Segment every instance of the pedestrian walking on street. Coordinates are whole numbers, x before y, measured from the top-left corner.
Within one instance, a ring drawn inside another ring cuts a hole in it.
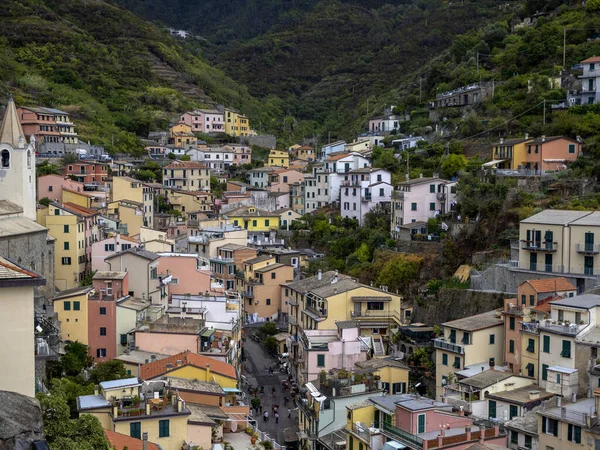
[[[288,418],[291,418],[291,410],[292,409],[288,408]]]
[[[265,411],[264,414],[264,421],[267,422],[268,422],[268,418],[269,414],[268,411]]]
[[[273,385],[272,390],[272,395],[276,394],[275,393],[276,389]]]
[[[276,424],[278,424],[279,416],[279,414],[277,413],[275,413],[275,418]]]
[[[261,414],[263,409],[262,405],[259,405],[260,412]]]

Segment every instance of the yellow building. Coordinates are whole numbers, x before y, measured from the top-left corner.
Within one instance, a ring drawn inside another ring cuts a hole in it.
[[[174,161],[163,168],[163,186],[190,191],[205,191],[210,192],[210,172],[208,167],[202,163],[189,161]]]
[[[84,218],[61,205],[52,202],[49,207],[38,212],[38,223],[48,228],[50,235],[56,239],[55,246],[55,285],[60,289],[69,289],[75,287],[82,280],[86,270],[86,222]]]
[[[88,286],[83,286],[62,291],[52,299],[54,312],[58,315],[58,319],[61,324],[61,341],[79,342],[86,345],[88,344],[88,297],[92,294],[93,288]]]
[[[108,204],[107,212],[110,218],[118,221],[123,230],[123,234],[130,236],[134,236],[140,233],[140,227],[144,226],[143,205],[137,202],[129,200],[119,200]]]
[[[197,145],[198,139],[192,131],[192,127],[184,123],[178,123],[170,128],[170,140],[172,144],[177,148],[186,148],[191,147]]]
[[[35,360],[33,343],[35,342],[34,331],[34,287],[45,284],[45,280],[39,275],[18,265],[7,259],[0,257],[0,271],[3,283],[0,287],[0,315],[5,318],[3,325],[0,330],[0,342],[4,343],[0,349],[0,358],[3,362],[0,366],[0,384],[3,390],[12,391],[30,397],[35,396]]]
[[[492,144],[492,161],[496,162],[494,165],[499,169],[504,169],[517,170],[526,160],[527,148],[527,144],[533,140],[526,135],[524,138],[508,139],[507,140],[501,139],[498,143]]]
[[[444,331],[443,337],[434,339],[434,345],[436,356],[436,398],[440,399],[445,385],[453,383],[456,379],[455,373],[463,370],[467,367],[475,365],[486,368],[497,363],[501,364],[504,359],[504,324],[501,312],[494,310],[488,312],[456,320],[442,324]]]
[[[289,168],[289,163],[290,157],[288,151],[272,149],[269,154],[267,161],[265,162],[265,166],[272,167],[280,167]]]
[[[277,230],[279,227],[279,217],[276,213],[264,211],[251,206],[243,206],[227,212],[227,216],[229,220],[233,221],[233,225],[241,227],[249,231],[260,232],[267,232],[273,230]]]
[[[225,108],[224,115],[225,133],[232,136],[248,136],[257,134],[250,128],[248,117],[232,109]]]
[[[126,177],[113,177],[111,192],[111,201],[113,202],[121,200],[125,200],[139,203],[141,207],[143,219],[143,226],[153,228],[154,204],[154,193],[151,187],[134,178]]]
[[[94,202],[94,197],[91,193],[85,192],[80,192],[70,189],[63,187],[61,194],[62,202],[65,203],[69,202],[86,208],[93,208],[98,206],[98,202]]]
[[[373,402],[368,401],[354,403],[346,406],[347,413],[346,428],[347,433],[346,440],[346,450],[371,450],[372,446],[371,438],[369,432],[370,425],[374,422],[375,412],[376,410]],[[366,425],[363,429],[362,424]]]
[[[188,218],[190,213],[202,213],[206,214],[214,212],[214,197],[210,192],[198,190],[196,191],[192,191],[173,189],[165,189],[165,190],[169,204],[173,207],[173,209],[180,212],[184,218]]]
[[[358,368],[369,371],[378,376],[384,390],[389,394],[399,394],[408,392],[409,380],[409,374],[410,370],[408,366],[403,362],[387,358],[381,359],[376,358],[365,361],[355,363]]]
[[[280,284],[292,281],[294,277],[294,270],[292,266],[277,263],[274,257],[266,255],[261,256],[244,261],[244,279],[238,279],[237,287],[244,301],[244,314],[247,321],[262,320],[277,320],[281,315],[283,309]]]
[[[239,114],[237,116],[237,120],[236,124],[239,131],[239,136],[247,136],[251,134],[251,132],[248,119],[245,115]]]
[[[89,414],[98,418],[104,429],[141,439],[143,433],[148,433],[148,441],[157,444],[164,450],[180,450],[188,438],[188,420],[191,413],[176,391],[168,388],[147,386],[134,377],[128,379],[106,381],[99,384],[100,389],[92,395],[81,396],[77,398],[77,406],[79,414]],[[142,394],[145,400],[141,400]]]
[[[159,378],[167,374],[171,377],[217,383],[223,388],[237,388],[237,376],[234,366],[225,362],[192,352],[187,351],[166,358],[145,364],[140,367],[140,378],[145,381]]]

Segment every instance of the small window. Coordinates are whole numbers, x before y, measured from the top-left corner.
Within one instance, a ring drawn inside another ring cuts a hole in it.
[[[515,344],[514,340],[509,340],[509,353],[515,353]]]
[[[490,334],[489,337],[489,343],[490,345],[494,345],[495,343],[495,336],[494,334]]]
[[[99,313],[100,315],[104,315],[108,314],[106,312],[106,307],[100,307],[99,309]]]
[[[430,203],[430,208],[429,206],[430,211],[435,211],[436,207],[435,209],[435,203],[431,202],[433,203]]]
[[[1,155],[1,160],[2,168],[9,168],[10,166],[10,152],[7,150],[2,150]]]
[[[444,353],[442,355],[442,364],[446,366],[448,365],[448,354]]]
[[[79,311],[80,309],[80,302],[78,301],[74,301],[73,304],[73,310],[75,311]]]
[[[63,243],[63,249],[65,250],[69,250],[69,244],[71,244],[67,241]]]
[[[71,309],[71,302],[69,301],[64,301],[63,305],[64,307],[64,311],[70,311]]]
[[[570,154],[574,154],[575,152],[575,144],[569,144],[568,149],[568,153]]]
[[[100,330],[100,336],[106,336],[106,329],[105,327],[101,327]]]
[[[317,357],[317,367],[325,367],[325,355],[323,354],[318,354]]]
[[[69,233],[69,225],[64,225],[63,228],[63,232],[65,233]]]
[[[543,338],[543,352],[546,353],[550,353],[550,336],[546,335],[544,335]]]
[[[509,326],[510,330],[515,330],[515,317],[510,317],[509,320]]]
[[[413,202],[412,204],[411,202],[411,210],[413,211],[417,211],[417,203]]]
[[[271,279],[276,279],[276,274],[277,273],[273,272],[271,274]]]

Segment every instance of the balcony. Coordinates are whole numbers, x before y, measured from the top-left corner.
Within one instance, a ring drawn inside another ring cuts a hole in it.
[[[546,252],[556,252],[558,248],[558,242],[543,241],[539,242],[522,240],[521,243],[521,249],[533,251]]]
[[[388,423],[384,422],[381,430],[383,434],[401,442],[406,444],[410,448],[423,448],[423,440],[417,436],[396,427]]]
[[[521,331],[523,332],[535,334],[539,334],[539,324],[532,322],[522,322],[521,325]]]
[[[367,310],[363,312],[359,311],[351,311],[351,315],[352,319],[361,322],[366,322],[372,320],[376,321],[380,321],[383,319],[390,319],[394,321],[399,324],[403,323],[402,322],[401,314],[396,310],[389,311],[381,310]]]
[[[341,182],[341,186],[344,187],[353,187],[360,186],[360,182],[357,180],[342,180]]]
[[[392,193],[391,197],[392,199],[403,200],[405,195],[403,194],[406,194],[402,191],[393,190]]]
[[[577,242],[576,247],[576,252],[581,254],[588,255],[592,255],[599,254],[600,252],[600,245],[598,244],[592,244],[586,243],[582,244]]]
[[[437,200],[440,201],[445,201],[446,199],[446,193],[444,192],[438,192],[436,195]]]
[[[543,331],[564,335],[571,336],[576,336],[580,330],[587,326],[587,324],[581,325],[568,323],[564,322],[552,323],[552,321],[547,319],[548,320],[541,321],[539,325],[539,329]]]
[[[442,338],[433,339],[434,343],[434,348],[438,349],[447,350],[456,353],[464,355],[464,345],[453,343],[446,340]]]
[[[323,308],[319,309],[313,306],[309,306],[303,310],[302,311],[302,312],[310,317],[314,320],[318,321],[323,320],[327,318],[327,309]]]
[[[294,306],[298,306],[299,304],[299,302],[295,299],[291,297],[286,297],[286,299],[289,305]]]
[[[373,433],[369,427],[365,424],[356,425],[356,423],[352,423],[350,432],[363,441],[369,444],[371,443],[371,437],[374,432],[378,431],[375,427],[374,429]]]
[[[361,201],[364,202],[368,202],[372,201],[372,194],[370,193],[366,193],[361,196]]]
[[[245,298],[254,298],[254,294],[253,291],[243,291],[242,293],[241,291],[241,296]]]

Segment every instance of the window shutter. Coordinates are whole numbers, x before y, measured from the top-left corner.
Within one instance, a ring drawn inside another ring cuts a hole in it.
[[[568,441],[573,441],[573,426],[572,424],[568,424]]]
[[[554,426],[553,433],[556,438],[558,434],[558,421],[557,421],[553,419],[551,420],[554,420]]]
[[[542,433],[546,433],[546,419],[547,421],[546,417],[542,417]]]
[[[577,443],[581,443],[581,427],[577,426],[575,426],[574,434],[575,442]]]

